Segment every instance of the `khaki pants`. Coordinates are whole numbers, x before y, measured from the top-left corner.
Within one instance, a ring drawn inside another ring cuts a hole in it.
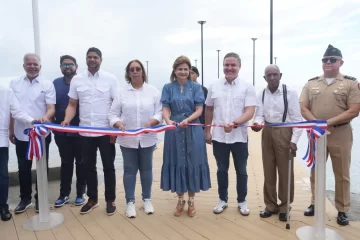
[[[288,182],[289,146],[292,135],[292,128],[287,128],[265,127],[262,131],[262,154],[264,177],[264,186],[263,190],[264,196],[264,201],[267,210],[275,212],[286,213],[287,211],[287,190]],[[290,203],[293,203],[294,193],[294,180],[293,161],[292,161],[290,197]],[[277,172],[279,177],[278,186],[278,196],[281,202],[278,206],[277,202],[277,194],[276,190]]]
[[[348,212],[350,205],[350,174],[351,152],[353,140],[352,129],[350,124],[347,124],[334,129],[331,132],[331,134],[327,135],[327,149],[326,156],[330,155],[332,162],[333,171],[335,176],[335,205],[336,209],[340,212]],[[310,175],[312,197],[311,200],[311,204],[315,204],[315,171],[311,171],[311,177]]]

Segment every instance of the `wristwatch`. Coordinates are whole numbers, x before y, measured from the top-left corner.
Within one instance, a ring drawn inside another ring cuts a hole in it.
[[[234,121],[233,123],[234,125],[238,125],[239,124]],[[239,126],[233,126],[234,130],[235,129]]]

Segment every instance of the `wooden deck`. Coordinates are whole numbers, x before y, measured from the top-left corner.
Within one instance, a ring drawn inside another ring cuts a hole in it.
[[[154,153],[154,177],[152,199],[155,210],[154,215],[145,215],[141,210],[141,186],[138,178],[136,189],[138,216],[134,219],[128,219],[125,215],[125,208],[124,191],[121,176],[117,180],[117,213],[112,216],[106,216],[103,190],[103,186],[99,186],[100,207],[85,216],[79,213],[80,207],[68,205],[56,210],[64,214],[65,223],[53,230],[35,232],[24,230],[23,225],[24,221],[35,214],[34,209],[29,209],[26,213],[15,215],[12,221],[0,223],[1,240],[12,240],[16,239],[29,240],[42,239],[46,240],[97,239],[101,240],[114,239],[153,239],[157,240],[166,239],[256,239],[278,240],[287,239],[297,239],[295,232],[299,227],[313,224],[314,217],[303,217],[303,210],[309,205],[310,193],[308,186],[308,176],[302,168],[299,163],[295,163],[295,200],[292,206],[290,231],[285,229],[285,223],[279,221],[277,215],[267,219],[260,219],[259,213],[264,207],[262,192],[263,182],[263,175],[260,146],[260,134],[250,132],[248,168],[248,194],[247,201],[251,212],[249,217],[244,217],[239,214],[236,201],[235,178],[235,172],[232,165],[230,166],[229,179],[229,207],[220,215],[213,214],[212,210],[218,200],[216,174],[216,164],[212,152],[212,148],[208,145],[208,154],[211,171],[212,188],[208,191],[197,194],[195,198],[195,204],[197,211],[197,216],[192,218],[188,217],[185,212],[181,217],[176,217],[171,214],[177,202],[175,194],[161,191],[159,187],[160,172],[162,160],[162,144]],[[337,212],[331,203],[327,200],[327,227],[334,229],[346,239],[359,239],[360,233],[360,222],[351,222],[350,226],[342,227],[336,224]]]

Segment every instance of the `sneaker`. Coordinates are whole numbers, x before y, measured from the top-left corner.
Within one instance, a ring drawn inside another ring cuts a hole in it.
[[[228,207],[228,203],[220,199],[219,200],[216,206],[213,210],[214,213],[218,214],[222,213],[224,209]]]
[[[31,200],[26,199],[22,199],[18,205],[15,209],[14,211],[16,215],[17,214],[22,213],[26,211],[26,209],[30,207],[31,205],[32,207],[32,203]]]
[[[144,199],[143,204],[144,213],[147,214],[152,214],[154,213],[154,209],[152,203],[151,204],[151,199]]]
[[[76,198],[75,202],[75,206],[81,206],[85,204],[85,194],[84,194],[81,196]]]
[[[250,211],[247,206],[247,202],[246,201],[242,201],[244,202],[238,203],[239,210],[241,215],[246,216],[248,216],[250,213]]]
[[[88,202],[81,208],[80,213],[81,214],[86,214],[90,212],[95,208],[99,206],[99,203],[96,201],[88,200]]]
[[[56,207],[54,208],[58,208],[63,206],[69,202],[70,200],[71,199],[67,196],[63,197],[59,197],[57,201],[56,201],[54,206]]]
[[[135,218],[136,216],[136,214],[135,203],[131,201],[127,203],[126,210],[126,216],[129,218]]]
[[[116,210],[116,207],[115,202],[107,202],[106,211],[108,216],[110,216],[114,214],[115,214]]]

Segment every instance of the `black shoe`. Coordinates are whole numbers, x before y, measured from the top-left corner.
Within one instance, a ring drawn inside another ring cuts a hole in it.
[[[99,206],[99,203],[96,201],[88,200],[88,202],[81,208],[80,213],[82,214],[86,214],[92,211],[92,209],[93,209]]]
[[[279,216],[279,220],[283,222],[286,222],[287,220],[287,213],[280,213]],[[289,218],[290,220],[290,217]]]
[[[270,217],[274,214],[278,214],[278,212],[273,212],[265,209],[265,210],[260,212],[260,217],[262,218],[266,218]]]
[[[38,213],[39,213],[39,204],[38,200],[36,200],[35,207],[35,212]]]
[[[115,214],[116,210],[116,207],[115,202],[107,202],[106,211],[108,216],[110,216],[114,214]]]
[[[315,212],[314,206],[312,203],[304,212],[304,216],[314,216]]]
[[[4,221],[8,221],[12,218],[12,214],[10,213],[8,209],[0,209],[1,220]]]
[[[25,212],[27,208],[29,208],[32,204],[31,200],[26,199],[22,199],[18,205],[15,209],[14,211],[16,215],[17,214]]]
[[[338,212],[337,223],[340,225],[344,226],[349,224],[349,220],[347,214],[343,212]]]

